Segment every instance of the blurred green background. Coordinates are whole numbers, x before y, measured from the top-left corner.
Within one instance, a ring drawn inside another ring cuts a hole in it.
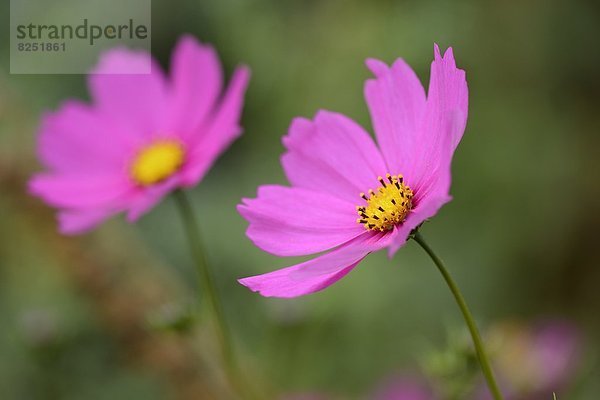
[[[389,62],[403,56],[427,85],[434,42],[453,47],[458,66],[466,70],[470,93],[469,122],[453,163],[453,200],[421,231],[448,264],[484,330],[496,322],[508,320],[532,321],[555,316],[567,319],[582,331],[584,351],[571,384],[560,393],[559,399],[597,399],[600,395],[598,352],[600,332],[600,267],[597,254],[600,220],[599,196],[600,66],[600,5],[593,1],[532,0],[499,2],[459,1],[402,1],[152,0],[152,51],[166,68],[171,50],[181,34],[191,33],[216,47],[229,75],[237,63],[249,64],[253,73],[243,118],[244,134],[219,161],[203,182],[191,192],[245,372],[270,386],[274,393],[323,392],[342,398],[364,398],[390,372],[423,369],[432,352],[447,351],[448,332],[461,328],[462,319],[432,262],[412,241],[390,262],[383,253],[372,255],[346,278],[325,291],[304,298],[284,300],[262,298],[236,283],[236,278],[273,270],[298,260],[274,257],[255,248],[245,235],[246,222],[234,210],[241,198],[254,196],[258,184],[286,182],[278,162],[283,149],[280,141],[294,115],[310,117],[320,108],[342,112],[372,130],[362,91],[369,74],[363,63],[368,56]],[[35,156],[35,133],[40,112],[55,108],[68,97],[88,98],[84,76],[8,75],[8,37],[3,38],[0,50],[0,399],[193,399],[219,397],[213,342],[201,324],[193,333],[179,333],[151,327],[150,321],[169,318],[173,309],[188,307],[194,300],[194,273],[173,201],[168,199],[133,226],[118,217],[87,236],[67,238],[57,234],[52,210],[25,193],[26,178],[40,168]],[[1,2],[0,13],[8,27],[8,2]]]

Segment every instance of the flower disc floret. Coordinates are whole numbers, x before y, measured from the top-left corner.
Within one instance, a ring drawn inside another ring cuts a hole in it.
[[[358,216],[357,222],[364,225],[367,230],[387,231],[391,230],[397,225],[403,222],[412,209],[413,192],[405,183],[402,175],[394,176],[387,174],[385,179],[378,177],[381,186],[375,191],[369,190],[368,194],[362,193],[359,195],[367,202],[367,206],[357,206]]]
[[[163,140],[152,143],[138,152],[131,167],[131,175],[135,182],[143,186],[153,185],[168,178],[178,171],[183,164],[185,155],[183,146],[178,141],[172,140]]]

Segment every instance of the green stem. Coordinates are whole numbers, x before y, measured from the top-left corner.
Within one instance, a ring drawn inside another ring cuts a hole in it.
[[[191,253],[197,268],[199,283],[199,287],[203,289],[199,296],[199,300],[202,301],[202,291],[207,302],[208,302],[215,322],[214,325],[219,345],[225,371],[230,384],[234,389],[243,399],[245,393],[242,388],[238,370],[234,359],[230,335],[227,327],[214,280],[203,250],[201,236],[193,209],[185,193],[181,190],[176,190],[174,194],[184,227],[186,232]]]
[[[431,258],[441,273],[455,298],[470,332],[483,373],[487,382],[489,389],[495,400],[503,400],[503,397],[495,380],[491,365],[485,351],[481,337],[476,325],[473,317],[459,288],[450,275],[441,259],[436,255],[426,242],[418,230],[412,237],[425,251]]]

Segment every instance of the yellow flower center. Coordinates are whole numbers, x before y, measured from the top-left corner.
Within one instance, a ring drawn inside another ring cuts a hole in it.
[[[139,151],[136,156],[131,166],[130,172],[133,179],[139,184],[145,186],[151,185],[157,183],[166,179],[175,173],[180,168],[184,161],[184,150],[182,146],[179,142],[172,140],[163,140],[155,142]]]
[[[412,208],[413,191],[404,183],[402,175],[394,176],[386,174],[387,182],[381,177],[377,177],[381,185],[376,191],[369,190],[368,195],[361,193],[360,196],[367,202],[367,206],[357,206],[357,210],[360,217],[357,222],[364,225],[367,230],[374,230],[385,231],[393,229],[394,226],[404,221]]]

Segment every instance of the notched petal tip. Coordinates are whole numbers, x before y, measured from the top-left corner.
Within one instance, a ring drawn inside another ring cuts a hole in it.
[[[246,198],[242,198],[241,201],[243,202],[237,205],[236,204],[236,209],[241,216],[249,222],[249,217],[248,215],[250,211],[250,206],[253,199]]]
[[[119,46],[106,51],[101,54],[98,63],[94,66],[90,72],[90,76],[98,75],[117,74],[147,74],[160,71],[154,71],[155,66],[149,53],[143,50],[133,50],[123,46]]]
[[[277,296],[272,294],[261,285],[262,284],[255,279],[261,275],[257,276],[242,278],[238,279],[237,282],[251,291],[259,294],[264,297],[286,297],[284,296]]]
[[[349,118],[344,115],[338,112],[332,111],[325,109],[318,109],[314,116],[313,120],[315,124],[320,125],[326,123],[330,121],[334,123],[338,121],[331,121],[334,119],[338,119],[342,118],[344,119]]]
[[[325,109],[318,109],[312,118],[300,117],[294,117],[289,126],[287,135],[283,136],[282,142],[285,147],[289,149],[289,147],[299,143],[308,138],[311,134],[315,133],[319,125],[334,118],[347,118],[343,114]]]
[[[238,279],[238,283],[247,288],[251,291],[265,297],[272,298],[270,297],[279,298],[292,298],[297,297],[302,295],[296,295],[283,292],[274,292],[273,290],[263,286],[260,282],[256,282],[255,277],[250,277],[246,278]]]
[[[380,60],[373,58],[368,58],[365,62],[366,65],[369,70],[378,78],[379,78],[384,75],[389,71],[389,69],[388,65],[384,62]]]
[[[440,53],[440,49],[438,44],[436,43],[434,43],[434,57],[435,59],[442,58]]]
[[[255,292],[259,291],[258,290],[258,287],[255,286],[252,281],[252,277],[247,277],[245,278],[241,278],[237,280],[238,282],[239,283],[244,286]]]
[[[202,43],[197,37],[189,33],[184,33],[178,40],[176,46],[176,52],[186,48],[192,48],[197,49],[201,48],[214,50],[214,48],[209,44]]]
[[[288,129],[288,133],[282,137],[282,143],[288,150],[293,147],[295,143],[298,143],[305,139],[314,129],[313,123],[310,119],[303,117],[294,117],[291,122]],[[286,155],[284,154],[282,157]]]
[[[453,52],[453,48],[452,47],[448,47],[445,52],[443,58],[445,59],[454,60]]]
[[[200,40],[191,34],[187,33],[179,38],[172,53],[171,60],[171,68],[175,64],[177,59],[185,63],[193,64],[195,60],[199,58],[202,59],[202,55],[206,55],[208,59],[216,63],[220,67],[219,57],[217,52],[213,46],[209,44],[201,42]]]
[[[433,63],[439,62],[442,63],[447,67],[456,68],[456,65],[453,52],[453,48],[451,46],[447,48],[443,54],[443,56],[441,52],[439,47],[437,43],[434,44],[434,59]]]

